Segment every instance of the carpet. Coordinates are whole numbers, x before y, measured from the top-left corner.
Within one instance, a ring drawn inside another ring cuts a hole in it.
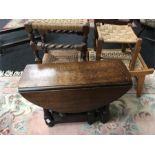
[[[42,108],[37,106],[23,98],[18,92],[18,82],[20,78],[20,74],[15,74],[11,73],[4,75],[0,78],[0,134],[5,135],[37,135],[41,134],[46,135],[50,134],[53,135],[110,135],[108,134],[116,135],[128,135],[155,134],[155,77],[155,73],[151,75],[147,76],[142,96],[139,98],[136,97],[136,93],[134,89],[135,85],[124,95],[118,100],[111,103],[110,108],[111,115],[110,116],[110,121],[105,124],[98,122],[94,123],[93,125],[89,125],[85,122],[77,123],[70,123],[58,124],[53,127],[49,128],[45,123],[43,117],[43,112]]]

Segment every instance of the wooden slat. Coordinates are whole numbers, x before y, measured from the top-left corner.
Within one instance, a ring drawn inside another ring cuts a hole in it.
[[[132,77],[133,76],[137,76],[144,75],[151,74],[155,71],[154,70],[153,68],[147,68],[149,69],[137,70],[129,71]]]
[[[132,59],[130,65],[129,63],[129,68],[130,70],[134,70],[135,64],[138,57],[138,55],[141,49],[142,39],[139,38],[137,41],[136,46],[135,44],[135,48],[132,54]]]

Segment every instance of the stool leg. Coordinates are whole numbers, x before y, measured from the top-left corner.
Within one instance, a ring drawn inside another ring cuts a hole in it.
[[[46,42],[45,37],[45,32],[43,31],[39,31],[39,35],[40,33],[42,43],[45,43]]]
[[[132,54],[132,58],[130,64],[129,65],[129,69],[132,70],[134,69],[138,55],[139,54],[141,49],[142,39],[139,38],[135,46],[135,48]]]
[[[126,44],[122,44],[122,52],[126,52]]]
[[[30,40],[30,44],[34,53],[35,57],[35,62],[37,63],[41,63],[42,61],[40,57],[39,56],[39,51],[38,51],[35,39],[34,34],[32,27],[32,24],[31,23],[27,23],[26,25],[25,23],[25,29],[28,33],[29,38]]]
[[[145,75],[140,75],[142,76],[137,76],[137,97],[140,97],[143,89],[145,79]]]
[[[96,60],[100,60],[101,56],[102,48],[103,41],[101,40],[97,40],[97,44],[96,55]]]
[[[89,31],[89,26],[84,26],[83,29],[83,41],[86,45],[84,51],[84,60],[86,61],[87,58],[85,57],[88,57],[88,47],[87,43]]]
[[[96,51],[96,41],[98,38],[97,29],[96,28],[96,24],[94,23],[95,24],[94,29],[94,51]]]
[[[38,52],[37,46],[34,42],[30,41],[30,44],[34,53],[35,57],[35,63],[40,64],[42,63],[42,60],[39,55],[39,50]]]
[[[82,57],[85,62],[87,59],[88,53],[87,49],[87,45],[84,45],[82,49],[81,50]]]

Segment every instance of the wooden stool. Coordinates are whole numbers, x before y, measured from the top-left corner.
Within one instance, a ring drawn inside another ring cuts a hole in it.
[[[137,96],[140,96],[143,88],[145,76],[147,74],[153,73],[153,69],[149,69],[148,71],[148,68],[142,59],[141,55],[140,54],[142,39],[138,38],[137,37],[134,33],[132,29],[130,24],[128,25],[117,25],[107,24],[101,25],[103,24],[97,24],[96,29],[97,34],[96,43],[97,60],[104,59],[113,59],[126,60],[128,61],[127,66],[132,76],[136,77],[137,81]],[[102,46],[104,46],[104,43],[113,43],[122,44],[122,49],[102,49]],[[137,67],[136,62],[139,62],[139,58],[140,59],[140,63],[137,64],[143,64],[141,65],[146,67],[142,70],[137,70]],[[134,50],[131,45],[131,44],[135,44]]]
[[[97,40],[97,59],[99,60],[101,58],[101,54],[102,48],[103,43],[117,43],[122,44],[122,51],[125,52],[126,46],[130,45],[129,46],[132,52],[132,58],[130,64],[129,69],[132,70],[134,69],[136,60],[141,48],[141,46],[142,40],[135,35],[130,25],[114,25],[106,24],[104,25],[100,24],[100,26],[97,26],[98,39]],[[130,44],[135,44],[135,48],[133,49],[132,50]]]
[[[30,43],[34,52],[35,56],[36,63],[40,63],[41,60],[38,53],[37,44],[36,40],[34,38],[35,35],[34,34],[35,31],[39,32],[40,36],[41,34],[41,39],[42,43],[46,43],[45,34],[49,32],[60,33],[74,34],[74,33],[78,35],[82,35],[83,37],[83,43],[85,43],[85,48],[82,54],[82,55],[85,61],[86,60],[87,52],[87,42],[89,30],[89,24],[87,20],[73,19],[46,19],[42,20],[34,20],[25,24],[25,28],[28,33],[29,33],[29,37],[31,41]]]
[[[81,121],[86,121],[90,124],[98,120],[102,122],[108,121],[109,117],[109,104],[113,101],[120,97],[124,94],[130,89],[132,84],[130,75],[126,67],[121,61],[117,60],[110,60],[112,61],[104,60],[106,61],[84,62],[58,63],[30,65],[27,65],[23,73],[19,83],[19,93],[24,97],[31,102],[44,108],[45,116],[45,121],[50,127],[56,123],[64,122]]]

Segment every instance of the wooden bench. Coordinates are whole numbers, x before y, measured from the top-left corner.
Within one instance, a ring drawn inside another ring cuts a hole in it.
[[[19,93],[25,98],[31,102],[44,108],[46,113],[45,118],[46,123],[51,126],[59,122],[84,121],[88,120],[89,125],[90,124],[99,119],[102,122],[106,122],[108,119],[107,115],[109,115],[109,103],[110,103],[120,97],[124,94],[130,89],[132,84],[130,75],[126,67],[121,61],[117,60],[110,60],[112,61],[104,60],[106,61],[84,62],[58,63],[56,64],[45,64],[27,65],[23,73],[19,83]],[[49,109],[53,111],[49,111]]]

